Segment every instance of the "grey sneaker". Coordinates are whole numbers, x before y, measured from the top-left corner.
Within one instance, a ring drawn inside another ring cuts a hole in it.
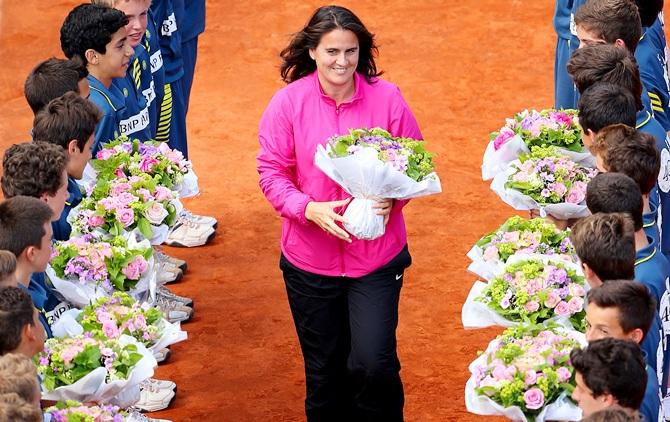
[[[210,242],[215,235],[215,231],[211,226],[199,224],[180,216],[174,226],[170,228],[167,238],[164,243],[169,246],[182,247],[193,247],[202,246]]]
[[[193,308],[194,301],[190,298],[177,295],[169,290],[166,286],[159,286],[156,293],[157,297],[162,296],[167,299],[179,302],[188,307]]]
[[[183,278],[183,272],[179,268],[174,266],[169,262],[157,262],[157,280],[156,280],[159,285],[162,285],[179,281]]]
[[[187,264],[184,260],[168,255],[163,252],[161,247],[157,245],[153,246],[154,252],[153,250],[153,255],[157,262],[170,262],[173,266],[178,268],[182,270],[182,272],[186,272],[187,268]]]
[[[166,361],[171,355],[171,350],[167,348],[163,348],[153,353],[157,363],[161,363]]]
[[[158,307],[165,315],[167,320],[172,323],[177,322],[183,322],[189,320],[191,317],[193,312],[191,308],[182,304],[182,303],[166,297],[162,295],[156,294],[156,302],[153,304]]]
[[[215,217],[208,216],[204,216],[195,214],[183,208],[179,215],[184,217],[199,224],[203,224],[208,225],[216,229],[218,226],[218,222]]]

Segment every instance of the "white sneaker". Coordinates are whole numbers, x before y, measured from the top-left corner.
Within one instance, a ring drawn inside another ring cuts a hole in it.
[[[153,354],[158,364],[166,361],[171,355],[171,350],[167,348],[163,348],[159,350],[154,352]]]
[[[177,385],[173,381],[167,380],[160,380],[153,378],[149,378],[140,383],[140,389],[147,387],[152,386],[156,389],[163,390],[175,390]]]
[[[215,229],[218,227],[218,222],[216,218],[210,216],[206,216],[194,214],[184,208],[179,215],[186,218],[199,224],[203,224],[211,226]]]
[[[158,286],[156,294],[158,298],[159,295],[169,300],[173,300],[174,301],[179,302],[185,306],[193,308],[194,301],[190,298],[177,295],[164,286]]]
[[[147,412],[152,412],[166,409],[174,398],[176,394],[172,389],[161,389],[150,383],[140,385],[140,400],[132,407],[140,411]]]
[[[193,311],[190,307],[185,306],[180,302],[168,298],[162,295],[157,295],[154,305],[160,309],[165,315],[167,320],[172,323],[177,322],[183,322],[188,320],[191,318]]]
[[[163,252],[161,247],[155,244],[153,247],[154,250],[153,255],[157,262],[169,262],[175,267],[179,268],[182,272],[186,272],[187,266],[186,261],[166,254]]]
[[[210,226],[199,224],[189,220],[183,217],[179,217],[177,221],[173,227],[171,227],[167,238],[164,243],[169,246],[184,247],[195,247],[207,244],[214,236],[215,230]]]

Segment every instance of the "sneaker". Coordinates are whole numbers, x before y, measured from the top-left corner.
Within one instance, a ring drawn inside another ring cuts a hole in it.
[[[136,410],[129,410],[128,414],[123,421],[128,422],[172,422],[171,420],[163,419],[150,418],[142,414]]]
[[[215,233],[214,229],[210,226],[198,224],[183,217],[179,217],[175,225],[171,227],[165,242],[166,245],[180,247],[195,247],[204,245],[210,242]]]
[[[137,403],[133,405],[133,408],[143,412],[153,412],[166,409],[174,398],[176,394],[172,389],[160,389],[158,386],[151,383],[143,383],[140,387],[140,399]]]
[[[156,280],[158,285],[162,285],[179,281],[183,278],[183,272],[179,268],[174,266],[169,262],[157,262],[157,276]]]
[[[187,268],[187,264],[184,260],[165,254],[159,246],[155,245],[153,248],[154,250],[153,255],[157,262],[170,262],[173,266],[178,268],[182,270],[182,272],[186,272]]]
[[[171,355],[171,350],[167,348],[163,348],[153,353],[157,363],[161,363],[166,361]]]
[[[179,302],[188,307],[193,308],[193,300],[190,298],[177,295],[169,290],[166,286],[158,286],[156,294],[158,298],[159,294],[167,299]]]
[[[193,312],[191,308],[182,304],[182,303],[157,294],[155,304],[165,315],[167,320],[172,323],[177,322],[183,322],[189,320],[191,317]]]
[[[160,380],[153,378],[148,378],[140,384],[140,389],[145,388],[145,386],[151,385],[156,388],[160,390],[176,390],[176,385],[173,381],[165,380]]]
[[[218,227],[218,222],[216,218],[209,216],[204,216],[195,214],[183,208],[179,215],[186,218],[199,224],[209,225],[215,229]]]

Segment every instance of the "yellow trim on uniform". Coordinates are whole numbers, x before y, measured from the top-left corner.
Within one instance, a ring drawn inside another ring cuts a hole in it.
[[[654,220],[649,223],[645,224],[643,224],[643,228],[646,228],[654,226],[656,223],[656,221]]]
[[[651,254],[648,256],[635,261],[635,266],[636,266],[643,263],[648,261],[655,256],[657,250],[655,246]]]
[[[90,86],[90,90],[94,90],[101,94],[107,101],[112,108],[114,112],[117,112],[118,110],[114,105],[112,101],[107,94],[106,94],[101,90],[93,86]]]
[[[639,129],[650,121],[652,117],[650,113],[647,111],[646,110],[647,116],[647,117],[644,121],[639,124],[636,124],[636,129]]]

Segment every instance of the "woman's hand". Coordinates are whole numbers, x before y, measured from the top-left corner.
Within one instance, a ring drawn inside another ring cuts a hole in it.
[[[393,199],[383,199],[378,201],[374,204],[372,208],[377,210],[376,214],[384,217],[384,225],[386,225],[389,219],[393,204]]]
[[[319,202],[309,202],[305,209],[305,218],[317,225],[325,231],[336,237],[348,242],[351,243],[352,241],[349,234],[335,223],[336,221],[345,222],[345,219],[334,210],[344,206],[351,200],[351,198],[339,201]]]

